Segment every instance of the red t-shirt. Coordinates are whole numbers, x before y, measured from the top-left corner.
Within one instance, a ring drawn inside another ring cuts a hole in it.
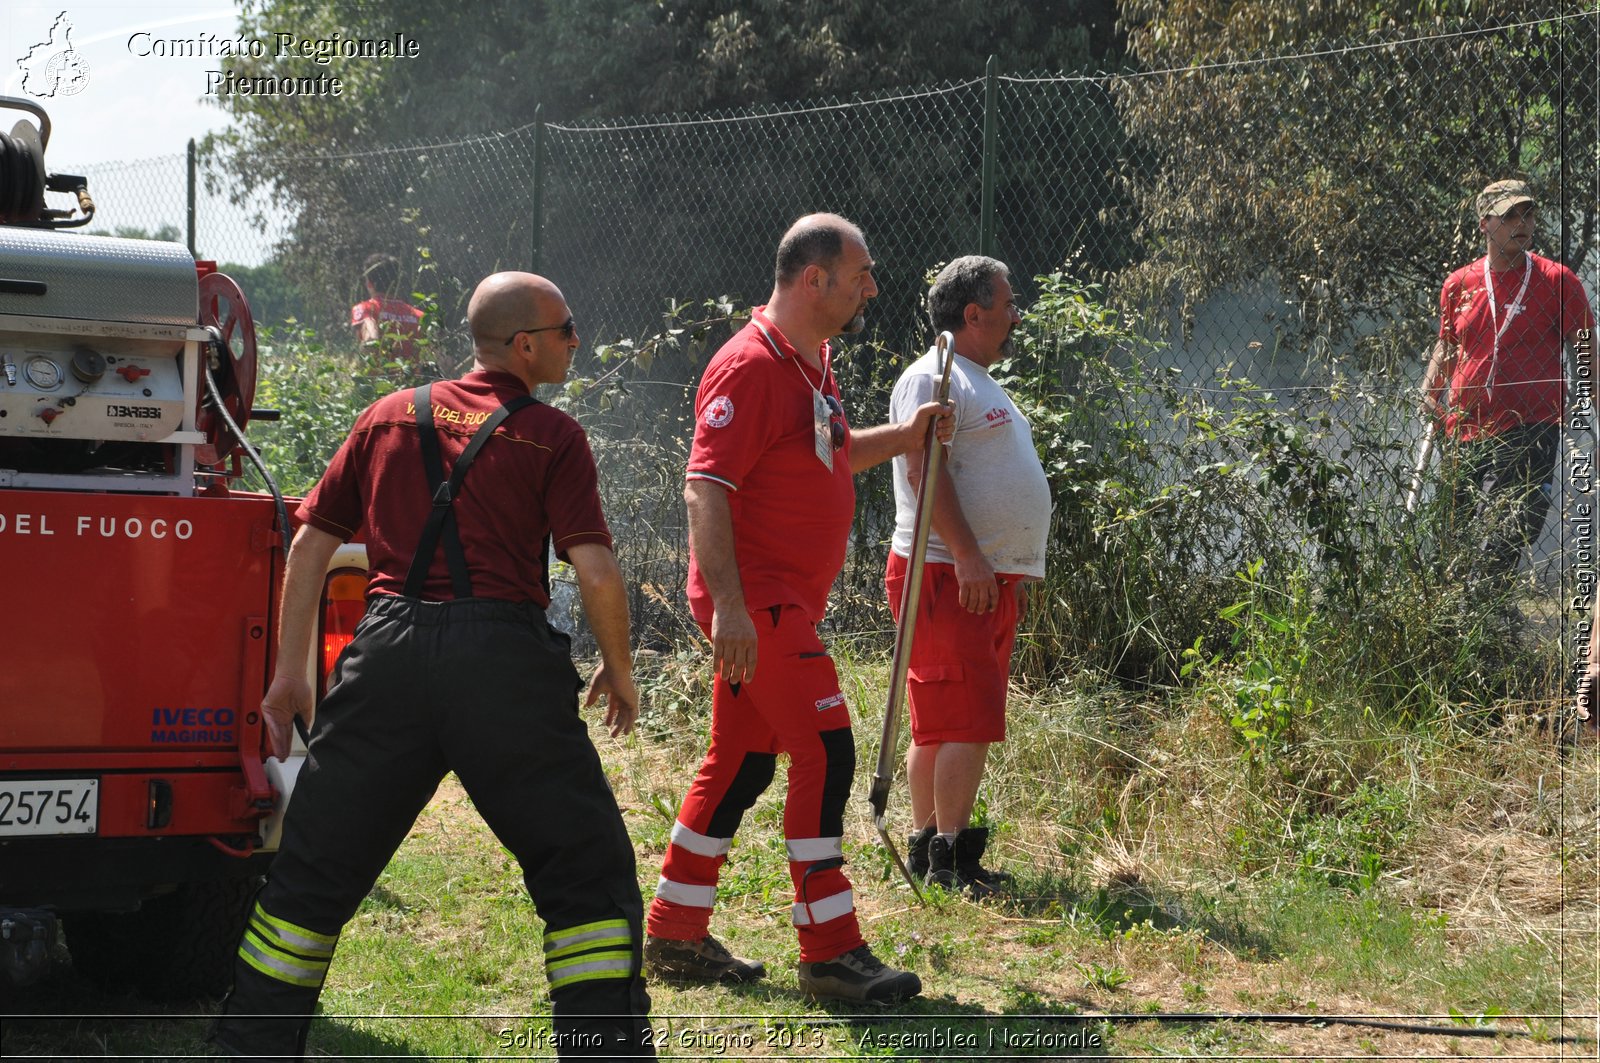
[[[1530,253],[1531,275],[1525,266],[1492,273],[1495,306],[1491,315],[1482,258],[1450,274],[1441,291],[1440,339],[1459,348],[1450,382],[1450,412],[1446,425],[1451,436],[1464,441],[1531,423],[1559,423],[1563,418],[1564,386],[1563,339],[1581,327],[1593,327],[1593,316],[1581,282],[1565,265]],[[1519,309],[1506,318],[1527,279]],[[1497,325],[1504,328],[1496,344]]]
[[[844,446],[832,453],[832,471],[817,458],[813,424],[814,387],[839,398],[832,374],[808,367],[785,337],[757,307],[750,323],[719,350],[705,370],[697,392],[695,429],[686,478],[710,480],[728,488],[736,558],[747,607],[753,610],[783,604],[799,605],[815,623],[823,617],[830,587],[842,567],[855,506],[848,427]],[[710,623],[714,604],[691,551],[687,596],[695,620]]]
[[[378,324],[381,340],[381,351],[385,357],[414,361],[417,355],[412,338],[418,334],[424,311],[401,300],[375,297],[354,305],[351,309],[351,326],[359,326],[363,321],[374,320]]]
[[[545,568],[542,546],[547,532],[560,558],[572,545],[589,542],[612,546],[597,492],[595,465],[583,430],[569,415],[541,403],[514,413],[480,451],[453,506],[475,597],[549,604],[542,584]],[[298,510],[299,519],[345,541],[364,530],[370,568],[368,594],[400,594],[431,506],[431,491],[424,468],[411,388],[383,397],[363,412],[322,478]],[[495,409],[528,390],[515,375],[493,371],[475,371],[460,380],[434,382],[431,395],[446,477],[477,429]],[[454,597],[442,544],[434,556],[422,596],[443,601]]]

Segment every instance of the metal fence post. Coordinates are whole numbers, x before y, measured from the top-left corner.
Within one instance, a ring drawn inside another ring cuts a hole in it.
[[[981,181],[980,253],[991,258],[995,255],[996,240],[995,225],[995,185],[998,90],[998,69],[997,58],[991,54],[986,63],[983,129],[983,148]]]
[[[541,267],[542,246],[543,191],[544,169],[544,125],[542,121],[542,104],[535,107],[532,170],[532,194],[531,213],[532,227],[529,272],[538,273]]]
[[[186,227],[187,245],[192,257],[198,258],[197,247],[196,210],[197,147],[195,139],[189,138],[187,148],[186,203]]]

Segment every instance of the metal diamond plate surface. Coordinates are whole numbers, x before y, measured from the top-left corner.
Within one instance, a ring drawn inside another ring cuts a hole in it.
[[[24,229],[0,228],[0,313],[41,317],[191,326],[196,322],[198,293],[194,261],[182,244]],[[44,283],[43,295],[18,291],[14,281]]]

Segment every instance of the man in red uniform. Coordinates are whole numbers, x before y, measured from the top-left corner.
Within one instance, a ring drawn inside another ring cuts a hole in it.
[[[692,613],[712,642],[715,675],[711,745],[677,817],[647,925],[646,961],[659,976],[705,981],[749,981],[765,975],[762,964],[732,956],[708,931],[718,876],[742,816],[771,782],[778,753],[790,756],[784,830],[795,895],[792,915],[800,943],[799,984],[809,996],[891,1003],[921,992],[917,974],[886,967],[874,957],[859,931],[850,884],[843,873],[842,820],[856,762],[849,715],[833,663],[816,632],[831,584],[841,569],[854,508],[853,474],[920,445],[939,405],[927,402],[906,422],[850,431],[829,365],[829,337],[863,328],[866,302],[876,295],[872,260],[859,228],[837,215],[817,214],[797,220],[779,243],[771,301],[713,357],[700,382],[686,489],[691,549],[688,595]]]
[[[1563,362],[1563,342],[1571,343],[1587,359],[1594,318],[1581,282],[1566,266],[1531,252],[1536,230],[1535,201],[1526,182],[1504,179],[1488,185],[1477,197],[1477,211],[1486,243],[1486,256],[1453,272],[1441,292],[1439,337],[1422,383],[1424,414],[1442,420],[1447,438],[1461,445],[1462,471],[1457,490],[1458,510],[1488,524],[1481,550],[1491,578],[1501,586],[1515,574],[1521,553],[1543,526],[1549,508],[1551,480],[1560,444],[1567,374]]]
[[[369,256],[363,266],[363,280],[369,298],[351,307],[351,324],[363,349],[375,349],[382,361],[399,361],[411,367],[418,366],[419,356],[415,340],[419,332],[424,314],[422,310],[397,297],[400,277],[399,263],[392,256],[380,253]]]
[[[570,657],[570,639],[546,623],[548,548],[572,563],[601,658],[585,703],[607,698],[606,722],[614,736],[631,731],[637,712],[625,591],[597,494],[595,466],[584,433],[572,418],[530,398],[535,385],[565,378],[578,337],[564,298],[549,280],[527,273],[500,273],[479,284],[467,309],[476,365],[464,378],[393,393],[367,409],[298,514],[302,523],[288,558],[274,678],[262,705],[275,755],[287,755],[294,717],[311,718],[312,694],[304,674],[325,569],[339,543],[364,532],[370,567],[367,612],[338,663],[333,687],[319,708],[279,851],[240,944],[233,987],[214,1038],[225,1053],[297,1059],[341,929],[359,905],[447,771],[454,770],[488,824],[523,867],[526,884],[546,927],[543,939],[556,1045],[562,1057],[653,1058],[641,968],[642,912],[631,844],[577,705],[580,679]]]

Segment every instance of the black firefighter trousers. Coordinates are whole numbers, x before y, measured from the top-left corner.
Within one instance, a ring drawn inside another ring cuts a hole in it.
[[[454,770],[494,834],[518,860],[537,911],[546,923],[544,958],[551,989],[553,1037],[561,1057],[652,1058],[647,996],[641,974],[642,910],[632,846],[578,707],[579,678],[570,658],[568,637],[550,627],[536,605],[475,599],[435,602],[380,594],[375,596],[337,668],[336,683],[318,710],[307,762],[299,775],[279,851],[249,921],[235,966],[235,983],[215,1032],[216,1047],[233,1054],[297,1059],[303,1053],[307,1030],[338,935],[375,882],[447,771]]]

